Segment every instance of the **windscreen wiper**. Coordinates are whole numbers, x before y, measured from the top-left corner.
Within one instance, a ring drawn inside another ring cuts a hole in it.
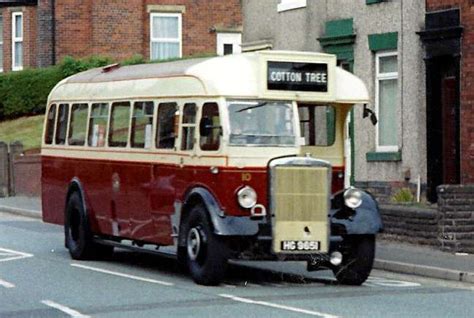
[[[267,102],[262,102],[260,103],[259,103],[255,105],[245,108],[241,109],[235,112],[242,112],[244,111],[253,109],[261,107],[267,105]]]

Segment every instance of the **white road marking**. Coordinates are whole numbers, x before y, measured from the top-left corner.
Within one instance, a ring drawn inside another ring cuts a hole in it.
[[[320,312],[308,310],[300,308],[282,305],[268,302],[252,300],[247,298],[243,298],[231,295],[225,294],[219,294],[220,297],[231,299],[238,302],[263,306],[275,308],[298,313],[326,318],[339,318],[339,316],[329,314]]]
[[[71,266],[79,268],[85,269],[102,273],[132,279],[140,281],[162,285],[167,286],[174,286],[174,283],[166,282],[147,278],[131,275],[126,274],[118,272],[106,270],[104,269],[73,263]]]
[[[0,253],[1,251],[0,257],[0,262],[4,262],[21,259],[31,257],[35,256],[32,254],[26,253],[12,250],[3,248],[0,248]],[[5,257],[6,258],[1,258],[1,257]]]
[[[79,312],[75,310],[60,304],[54,302],[50,300],[44,300],[40,302],[47,306],[57,309],[67,314],[71,317],[78,318],[90,318],[90,316],[84,315]]]
[[[403,288],[412,287],[417,287],[421,286],[421,284],[413,282],[402,281],[373,277],[369,277],[365,283],[363,284],[370,287],[380,286],[387,287]]]
[[[0,286],[2,286],[6,288],[14,288],[15,286],[15,285],[6,281],[0,279]]]

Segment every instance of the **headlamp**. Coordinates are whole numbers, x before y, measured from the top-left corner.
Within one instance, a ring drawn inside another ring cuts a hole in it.
[[[248,186],[245,186],[237,192],[237,196],[238,202],[239,203],[241,207],[249,209],[256,205],[257,201],[257,195],[255,191],[252,187]]]
[[[359,207],[362,203],[362,199],[363,193],[361,190],[354,188],[348,188],[344,193],[344,200],[346,205],[350,208],[355,209]]]

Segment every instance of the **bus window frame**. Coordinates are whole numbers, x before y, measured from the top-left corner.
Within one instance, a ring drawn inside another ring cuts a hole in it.
[[[152,99],[138,99],[136,100],[130,100],[131,105],[130,114],[129,133],[129,137],[127,149],[138,151],[145,151],[156,150],[155,146],[155,142],[157,118],[157,109],[159,104],[156,100]],[[150,147],[145,147],[146,135],[144,138],[144,147],[134,147],[132,137],[133,123],[133,119],[138,117],[134,116],[135,111],[135,107],[137,103],[143,103],[141,104],[152,103],[153,105],[153,113],[151,115],[146,115],[143,117],[152,117],[152,125],[151,140]]]
[[[88,127],[86,143],[86,147],[94,149],[100,149],[109,148],[108,145],[108,133],[110,120],[111,110],[111,106],[112,102],[109,100],[105,100],[107,101],[94,101],[90,102],[89,111],[88,123],[87,127]],[[92,144],[93,136],[90,144],[89,141],[89,137],[90,137],[92,133],[91,129],[92,109],[94,105],[101,105],[106,103],[107,107],[107,115],[105,116],[93,117],[96,118],[106,118],[106,123],[104,137],[104,144],[101,146],[98,145],[94,146]]]
[[[217,153],[221,151],[223,146],[224,134],[224,119],[221,105],[224,105],[218,100],[214,100],[212,101],[204,101],[198,105],[197,119],[196,124],[196,129],[195,133],[197,146],[196,145],[197,151],[203,154],[210,153]],[[208,104],[215,104],[217,107],[219,118],[220,127],[219,146],[216,150],[206,150],[202,149],[201,142],[201,136],[199,130],[199,125],[201,121],[204,107],[204,106]]]
[[[180,152],[191,153],[195,153],[197,149],[196,145],[198,140],[197,139],[198,117],[202,107],[202,101],[190,100],[183,100],[180,106],[180,115],[179,117],[180,129],[178,133],[178,143]],[[186,105],[194,105],[194,123],[184,123],[184,109]],[[188,149],[183,147],[184,128],[188,129],[193,130],[192,143],[192,148]]]
[[[58,102],[56,107],[55,126],[53,143],[51,144],[58,146],[67,146],[68,144],[68,140],[69,126],[71,111],[70,113],[71,107],[71,102]],[[62,143],[58,143],[57,140],[59,113],[61,108],[63,108],[67,110],[66,127],[65,131],[64,142]],[[62,107],[60,106],[64,105],[67,107]]]
[[[69,117],[68,122],[66,143],[65,145],[73,147],[89,147],[88,142],[88,136],[90,120],[91,108],[91,102],[71,102],[70,104]],[[70,136],[69,138],[71,126],[72,114],[73,105],[85,105],[83,104],[87,105],[87,106],[86,129],[85,134],[84,144],[80,145],[70,144],[69,142]]]
[[[58,103],[52,101],[47,109],[43,132],[42,144],[47,145],[45,146],[50,146],[54,145],[55,140],[57,113]],[[46,139],[48,132],[48,116],[53,106],[55,107],[54,114],[52,129],[53,129],[51,138],[51,142],[47,143]]]
[[[155,123],[154,133],[153,136],[154,140],[153,141],[153,145],[152,149],[159,152],[176,152],[178,149],[177,145],[180,141],[179,140],[180,135],[179,131],[180,127],[180,122],[178,122],[178,133],[174,135],[174,140],[173,147],[168,148],[164,148],[158,147],[159,145],[158,141],[159,141],[158,137],[159,131],[159,117],[158,119],[160,109],[162,104],[175,104],[175,113],[177,112],[181,115],[181,107],[182,101],[175,99],[172,100],[168,99],[159,99],[154,101],[156,104],[154,117]],[[178,115],[178,120],[181,121],[180,115]]]

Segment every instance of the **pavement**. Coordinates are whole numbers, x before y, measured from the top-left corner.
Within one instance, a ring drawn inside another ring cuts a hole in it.
[[[445,280],[463,282],[474,284],[474,254],[465,254],[444,252],[431,247],[421,246],[383,240],[378,239],[377,243],[376,258],[374,264],[375,269]],[[5,198],[0,198],[0,212],[4,212],[34,218],[41,219],[41,199],[28,197],[9,197]]]

